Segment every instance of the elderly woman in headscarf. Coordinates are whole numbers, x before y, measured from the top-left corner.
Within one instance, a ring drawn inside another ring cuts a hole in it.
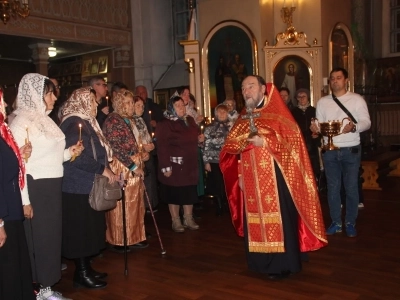
[[[193,205],[197,200],[198,166],[198,158],[197,151],[198,143],[204,141],[204,135],[200,134],[199,129],[194,120],[191,116],[186,115],[185,103],[180,96],[172,96],[168,104],[167,109],[164,114],[164,119],[158,124],[156,133],[157,137],[158,147],[157,151],[159,163],[158,177],[163,186],[163,193],[168,204],[172,220],[172,229],[176,232],[184,232],[185,227],[196,231],[200,226],[193,220]],[[179,215],[179,207],[183,205],[184,215],[183,225]]]
[[[144,168],[144,182],[148,197],[150,203],[147,203],[147,199],[145,199],[145,205],[149,210],[154,208],[158,202],[158,196],[157,177],[155,165],[150,152],[154,150],[155,146],[146,125],[145,121],[142,117],[144,112],[145,106],[144,100],[139,96],[133,96],[134,106],[134,113],[133,118],[135,122],[135,126],[133,131],[136,139],[143,146],[143,150],[150,153],[150,158],[146,162]]]
[[[26,182],[24,158],[29,158],[31,151],[30,143],[19,148],[10,130],[5,121],[6,116],[5,109],[5,103],[2,96],[2,91],[0,88],[0,275],[0,299],[30,299],[32,300],[36,298],[32,288],[32,277],[28,251],[23,223],[24,219],[24,213],[23,209],[20,189],[26,188]]]
[[[316,113],[316,109],[310,104],[310,90],[301,88],[297,90],[295,94],[298,103],[297,107],[293,108],[291,112],[295,120],[299,126],[303,136],[307,149],[315,176],[318,178],[320,172],[319,155],[318,148],[321,143],[321,138],[317,134],[313,134],[310,129],[311,119],[315,117]]]
[[[111,183],[119,179],[108,167],[108,162],[112,160],[112,150],[105,138],[96,119],[97,105],[95,91],[88,87],[84,87],[74,91],[63,107],[62,112],[62,122],[60,126],[66,137],[66,146],[72,145],[78,141],[85,147],[81,155],[64,163],[64,178],[62,188],[62,202],[63,216],[62,253],[64,257],[74,260],[76,269],[73,278],[73,286],[82,286],[90,289],[103,288],[108,284],[101,279],[107,276],[107,273],[97,272],[92,268],[90,258],[105,248],[105,212],[92,209],[88,201],[93,185],[95,174],[101,174],[107,177]]]
[[[125,196],[126,221],[127,235],[127,245],[139,248],[143,248],[148,246],[146,241],[144,222],[145,208],[143,198],[144,189],[143,180],[143,162],[149,158],[149,154],[146,150],[148,146],[148,141],[143,137],[134,138],[137,131],[135,120],[133,119],[134,111],[133,93],[127,90],[118,93],[113,100],[113,106],[114,112],[107,117],[103,125],[103,131],[106,138],[109,142],[114,154],[114,158],[110,168],[117,174],[118,174],[126,181]],[[107,229],[106,238],[108,243],[114,246],[112,249],[118,252],[124,252],[122,201],[117,203],[117,207],[106,214],[107,224]]]
[[[61,279],[61,265],[60,260],[61,256],[62,208],[62,196],[61,191],[63,176],[63,162],[71,159],[72,155],[79,155],[82,150],[81,145],[75,141],[65,150],[65,137],[63,133],[47,114],[53,109],[56,98],[54,94],[55,86],[47,77],[34,73],[24,75],[18,87],[16,116],[10,126],[18,145],[24,145],[27,141],[31,142],[33,149],[31,157],[26,161],[27,189],[22,189],[22,197],[25,215],[29,217],[24,223],[31,261],[33,280],[43,285],[38,294],[41,298],[56,297],[60,299],[66,299],[56,292],[52,291],[51,287]],[[32,208],[34,212],[34,218],[28,219],[33,216]]]

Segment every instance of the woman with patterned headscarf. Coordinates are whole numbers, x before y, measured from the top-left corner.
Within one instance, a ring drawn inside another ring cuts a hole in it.
[[[164,119],[158,124],[156,133],[158,146],[157,151],[159,162],[159,169],[158,176],[163,188],[164,201],[168,203],[170,213],[172,220],[172,230],[176,232],[184,232],[185,227],[196,231],[200,226],[193,220],[193,205],[197,200],[198,164],[198,157],[197,152],[198,142],[204,142],[204,135],[199,134],[199,129],[192,117],[187,115],[184,102],[180,96],[173,96],[169,101],[167,109],[164,114]],[[179,214],[179,209],[182,204],[184,212],[184,219],[182,224]]]
[[[36,299],[32,287],[32,277],[28,251],[23,223],[24,219],[24,214],[20,190],[26,188],[25,173],[25,165],[23,159],[30,156],[31,152],[31,148],[30,144],[24,146],[19,148],[12,134],[5,121],[6,116],[5,109],[5,103],[2,96],[2,91],[0,88],[0,275],[0,299]]]
[[[34,73],[24,75],[19,85],[16,103],[17,107],[15,112],[16,116],[10,126],[18,145],[22,145],[29,141],[31,142],[33,149],[31,157],[26,161],[27,189],[22,189],[22,198],[24,206],[24,213],[28,219],[24,221],[25,230],[30,254],[33,280],[44,286],[40,289],[39,296],[45,299],[66,299],[59,294],[51,290],[51,286],[57,283],[61,277],[61,267],[60,263],[61,253],[61,222],[62,218],[61,207],[61,189],[63,173],[63,162],[71,159],[72,155],[80,155],[83,147],[76,141],[65,150],[65,136],[47,114],[53,109],[56,98],[54,94],[55,86],[47,77]]]
[[[113,101],[113,106],[114,112],[109,114],[103,125],[103,131],[113,150],[114,158],[111,164],[111,168],[116,174],[120,174],[127,183],[125,191],[126,224],[127,232],[127,245],[139,248],[144,248],[148,246],[145,235],[144,218],[145,210],[143,198],[143,181],[142,183],[144,161],[149,159],[148,148],[148,141],[145,137],[136,139],[134,134],[137,130],[135,121],[133,118],[134,111],[133,94],[129,91],[118,92]],[[120,252],[124,251],[122,208],[122,202],[118,202],[116,208],[106,213],[107,226],[106,239],[109,244],[113,245],[113,250]]]
[[[79,141],[83,144],[84,149],[81,155],[64,163],[64,178],[62,188],[63,229],[62,238],[62,253],[64,257],[74,260],[76,268],[73,279],[74,286],[82,286],[90,289],[103,288],[108,284],[101,279],[107,276],[107,273],[101,273],[94,270],[91,266],[90,257],[98,254],[105,246],[105,211],[96,211],[90,207],[88,200],[93,184],[95,174],[101,174],[107,177],[111,183],[119,178],[108,168],[108,162],[112,160],[112,151],[102,132],[96,119],[97,105],[95,91],[88,86],[74,91],[63,107],[62,112],[62,122],[60,126],[66,137],[66,147]]]
[[[144,171],[145,171],[144,182],[147,193],[148,198],[150,203],[148,203],[146,198],[145,201],[146,211],[149,212],[151,207],[154,212],[158,204],[158,198],[157,175],[154,160],[152,156],[151,152],[155,147],[152,137],[148,131],[145,121],[142,117],[144,113],[145,107],[145,103],[143,99],[139,96],[134,96],[133,100],[134,102],[134,113],[133,117],[135,124],[134,133],[136,140],[141,141],[143,145],[143,149],[150,154],[149,159],[145,162]]]

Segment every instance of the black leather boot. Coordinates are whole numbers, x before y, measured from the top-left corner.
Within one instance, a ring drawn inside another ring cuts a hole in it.
[[[97,279],[101,279],[106,277],[109,275],[105,272],[99,272],[93,269],[90,262],[90,258],[84,258],[86,259],[87,267],[89,271],[89,273]]]
[[[96,278],[90,272],[88,262],[88,258],[79,258],[74,260],[75,262],[76,267],[73,280],[73,286],[76,287],[85,287],[91,289],[98,289],[106,287],[107,283]]]

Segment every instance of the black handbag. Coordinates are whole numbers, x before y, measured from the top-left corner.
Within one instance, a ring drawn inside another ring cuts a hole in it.
[[[117,181],[111,184],[106,176],[95,174],[95,176],[92,189],[89,195],[89,203],[92,208],[97,211],[101,211],[110,210],[116,207],[117,203],[122,197],[122,191]],[[93,153],[94,158],[97,162],[97,156],[92,137],[91,138],[91,142]]]

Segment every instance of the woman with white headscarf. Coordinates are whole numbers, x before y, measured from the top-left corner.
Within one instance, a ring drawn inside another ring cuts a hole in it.
[[[108,167],[108,162],[112,160],[112,151],[102,132],[96,119],[97,111],[97,105],[95,91],[88,86],[74,91],[62,109],[62,122],[60,126],[66,137],[66,147],[79,141],[83,144],[84,149],[81,155],[75,159],[64,163],[64,178],[62,188],[63,232],[62,255],[69,259],[73,259],[76,267],[73,279],[74,286],[81,286],[91,289],[103,288],[108,284],[101,279],[107,276],[107,273],[101,273],[94,270],[91,266],[90,258],[105,248],[105,212],[92,210],[88,201],[93,185],[95,174],[101,174],[107,177],[111,183],[118,179]],[[98,160],[94,159],[93,147]]]
[[[10,127],[18,145],[24,145],[27,141],[31,142],[33,150],[30,158],[26,161],[27,189],[22,189],[22,199],[24,207],[24,214],[27,218],[24,222],[25,229],[31,260],[33,280],[42,285],[38,295],[42,299],[68,299],[51,290],[51,286],[57,283],[61,277],[61,221],[62,217],[61,208],[61,188],[63,173],[63,162],[70,159],[72,155],[80,155],[82,148],[77,142],[65,150],[65,136],[47,114],[53,109],[56,98],[54,94],[55,89],[54,85],[47,77],[31,72],[23,77],[18,87],[16,116]]]

